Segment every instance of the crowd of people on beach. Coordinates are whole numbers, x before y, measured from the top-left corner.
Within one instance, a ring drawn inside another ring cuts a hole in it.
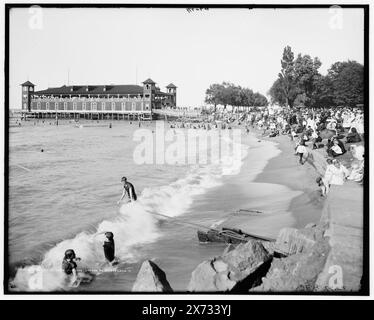
[[[267,109],[248,112],[245,117],[245,123],[247,128],[252,127],[262,131],[263,136],[274,137],[281,135],[288,135],[295,144],[294,149],[299,161],[301,165],[308,161],[313,165],[313,150],[317,150],[326,156],[326,169],[323,175],[317,178],[317,183],[321,188],[321,192],[324,197],[327,194],[331,185],[342,185],[347,180],[351,180],[362,184],[364,176],[364,117],[362,108],[335,107],[329,108],[310,109],[305,107],[292,109],[286,108],[278,108],[274,110]]]
[[[188,128],[209,130],[214,129],[230,129],[235,125],[244,126],[248,134],[251,128],[259,130],[263,136],[272,138],[281,135],[288,135],[294,144],[294,150],[300,164],[304,165],[307,161],[314,167],[314,152],[318,152],[326,157],[326,168],[324,173],[316,179],[317,184],[321,189],[321,195],[326,197],[331,185],[342,185],[347,179],[362,184],[364,176],[364,118],[363,109],[358,107],[345,107],[313,108],[299,107],[291,109],[279,107],[280,108],[254,108],[250,111],[238,113],[223,110],[213,112],[203,120],[194,122],[184,119],[170,122],[170,128]]]
[[[276,108],[253,108],[249,111],[240,113],[230,112],[223,110],[213,113],[207,125],[217,128],[217,123],[221,123],[220,128],[231,127],[234,121],[239,125],[244,125],[245,130],[248,134],[251,128],[260,131],[264,137],[276,137],[282,135],[288,135],[294,144],[294,150],[300,164],[303,165],[307,162],[314,166],[314,152],[318,152],[326,157],[326,168],[324,173],[315,180],[321,188],[321,193],[324,197],[329,191],[331,185],[342,185],[347,180],[355,181],[362,185],[364,176],[364,156],[365,152],[364,141],[364,116],[363,109],[359,107],[345,107],[313,108],[299,107],[293,108],[280,107]],[[205,127],[205,123],[200,125]]]

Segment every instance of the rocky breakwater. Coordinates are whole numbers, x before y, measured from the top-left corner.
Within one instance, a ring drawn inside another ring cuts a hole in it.
[[[234,292],[241,291],[246,288],[250,288],[257,285],[260,278],[264,276],[269,268],[273,256],[268,252],[260,241],[251,240],[246,243],[240,244],[235,247],[231,244],[221,256],[203,262],[192,272],[192,276],[189,284],[187,290],[193,292],[219,291],[224,292],[229,291]]]
[[[316,291],[316,284],[319,276],[324,268],[330,248],[328,240],[325,236],[326,224],[311,224],[302,229],[288,228],[282,229],[274,243],[253,240],[237,246],[230,245],[221,256],[202,262],[193,272],[187,290],[194,292],[204,292],[208,291],[237,293],[260,292],[273,292]]]
[[[281,230],[275,242],[252,240],[237,245],[229,244],[221,255],[200,263],[192,273],[191,278],[186,290],[190,292],[225,292],[230,293],[312,291],[317,291],[316,283],[325,266],[330,249],[329,241],[325,236],[326,224],[321,223],[317,225],[311,224],[302,229],[286,228]],[[154,263],[150,261],[144,261],[133,287],[133,291],[150,292],[173,292],[164,272]]]
[[[281,230],[274,246],[274,257],[266,276],[261,279],[261,285],[250,289],[251,292],[297,292],[299,291],[310,292],[318,290],[317,285],[319,275],[323,272],[330,249],[329,240],[325,235],[327,226],[324,224],[315,225],[311,224],[302,229],[286,228]]]

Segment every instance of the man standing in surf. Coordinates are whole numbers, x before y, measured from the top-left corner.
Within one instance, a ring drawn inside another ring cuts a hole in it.
[[[137,200],[137,196],[135,190],[135,189],[132,183],[128,182],[126,177],[122,177],[121,181],[123,184],[123,192],[121,198],[117,203],[119,204],[123,199],[126,195],[130,202],[135,201]]]
[[[104,242],[103,246],[104,250],[104,254],[107,261],[112,265],[113,265],[116,263],[115,258],[115,248],[114,237],[113,233],[108,231],[109,232],[105,232],[105,235],[106,239]]]

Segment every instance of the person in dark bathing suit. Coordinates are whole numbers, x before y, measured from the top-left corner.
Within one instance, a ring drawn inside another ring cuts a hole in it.
[[[107,261],[111,264],[113,264],[115,261],[115,249],[114,236],[112,232],[105,232],[106,239],[104,242],[103,246],[104,250],[104,254]]]
[[[123,192],[121,198],[118,202],[118,204],[122,201],[125,196],[127,196],[130,202],[138,200],[137,199],[137,197],[134,186],[129,182],[128,182],[126,177],[122,177],[121,181],[123,184]]]
[[[77,264],[76,262],[81,260],[81,258],[76,257],[74,250],[70,249],[69,249],[65,251],[64,256],[62,263],[62,268],[63,272],[69,277],[67,279],[69,283],[69,286],[74,286],[72,287],[78,286],[81,282],[86,283],[87,283],[91,282],[94,277],[91,273],[87,271],[77,270]]]
[[[81,259],[76,257],[74,250],[70,249],[69,249],[65,251],[65,252],[62,264],[63,271],[68,275],[76,275],[76,271],[77,267],[76,261],[78,261]]]
[[[64,257],[62,263],[62,268],[65,274],[70,277],[70,284],[72,285],[77,282],[78,278],[77,269],[77,265],[76,261],[80,261],[80,258],[77,258],[74,251],[75,250],[69,249],[65,251]]]

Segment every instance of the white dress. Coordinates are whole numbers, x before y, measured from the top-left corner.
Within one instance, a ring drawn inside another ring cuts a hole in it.
[[[353,147],[352,153],[353,157],[359,161],[360,161],[364,160],[364,156],[365,150],[363,145],[355,146],[357,145],[351,145],[351,147]]]
[[[347,178],[348,180],[361,181],[363,177],[364,171],[364,162],[363,160],[356,163],[352,164],[352,170],[350,174]]]
[[[345,177],[349,176],[349,173],[346,167],[340,164],[340,168],[338,168],[334,165],[329,165],[326,170],[324,178],[323,178],[326,184],[339,185],[343,185],[344,183]]]
[[[331,147],[331,150],[335,152],[337,154],[341,154],[343,153],[341,149],[338,145],[335,145]]]
[[[300,145],[298,146],[297,147],[296,151],[297,153],[301,153],[305,154],[308,153],[307,149],[304,145]]]

